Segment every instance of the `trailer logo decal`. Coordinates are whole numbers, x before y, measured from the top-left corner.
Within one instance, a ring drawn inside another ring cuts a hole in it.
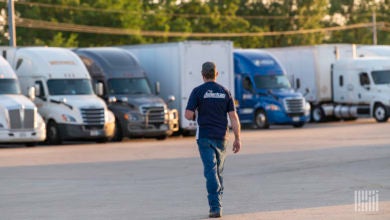
[[[219,98],[224,99],[226,96],[226,94],[222,93],[213,93],[213,91],[212,90],[208,90],[204,95],[204,98]]]

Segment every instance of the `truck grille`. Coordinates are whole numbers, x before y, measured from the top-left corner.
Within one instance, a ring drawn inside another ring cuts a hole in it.
[[[304,99],[302,98],[288,98],[284,100],[284,104],[286,109],[286,112],[291,114],[298,113],[303,113],[304,111]]]
[[[35,114],[35,109],[26,109],[20,108],[22,109],[14,109],[8,110],[8,112],[10,120],[10,128],[13,129],[32,129],[34,128]]]
[[[103,108],[89,108],[91,109],[85,108],[80,108],[84,124],[89,125],[104,125],[105,120],[105,116],[104,114],[105,112]]]
[[[164,107],[162,106],[141,106],[141,112],[145,117],[147,119],[149,123],[164,123],[165,115]]]

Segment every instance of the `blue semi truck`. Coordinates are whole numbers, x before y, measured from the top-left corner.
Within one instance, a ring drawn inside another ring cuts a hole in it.
[[[302,94],[293,90],[290,84],[289,80],[282,67],[274,57],[264,50],[256,49],[234,49],[235,95],[239,118],[242,124],[249,124],[253,125],[257,128],[269,128],[272,124],[283,125],[291,125],[295,127],[302,127],[310,118],[310,105],[305,99]]]

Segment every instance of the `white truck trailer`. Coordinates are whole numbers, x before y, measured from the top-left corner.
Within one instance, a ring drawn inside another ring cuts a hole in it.
[[[385,56],[390,57],[390,46],[388,45],[360,45],[358,46],[357,47],[357,52],[358,56],[366,56],[364,57],[373,56]]]
[[[35,88],[37,93],[34,101],[46,123],[47,131],[47,142],[50,144],[60,144],[65,140],[83,140],[106,141],[114,135],[115,123],[115,118],[112,112],[109,111],[104,101],[94,94],[91,83],[91,79],[86,68],[78,56],[69,49],[46,47],[27,47],[23,48],[13,48],[3,49],[3,55],[8,53],[7,59],[13,67],[21,82],[21,87],[22,93],[26,95],[30,88]]]
[[[171,107],[179,110],[179,127],[184,134],[188,133],[192,133],[196,130],[197,124],[193,121],[186,120],[184,115],[189,96],[193,88],[203,83],[201,72],[201,67],[204,62],[208,61],[212,61],[216,63],[219,74],[216,81],[226,87],[234,96],[234,80],[233,57],[233,44],[229,41],[186,41],[182,42],[155,44],[128,46],[121,47],[128,50],[135,55],[153,83],[160,82],[161,86],[160,90],[163,97],[167,97],[171,95],[175,96],[177,101],[171,103]]]
[[[359,117],[373,117],[379,122],[386,122],[390,114],[390,58],[380,57],[358,57],[355,45],[337,44],[335,45],[323,45],[274,48],[266,49],[270,52],[281,62],[290,78],[295,88],[304,94],[307,100],[311,103],[312,115],[312,121],[318,122],[325,121],[331,117],[347,120],[355,119]]]
[[[3,57],[0,57],[0,143],[22,143],[28,146],[32,146],[37,143],[45,140],[46,134],[45,124],[41,116],[40,116],[34,103],[25,96],[21,94],[18,78],[9,64]],[[29,93],[35,93],[32,89]]]

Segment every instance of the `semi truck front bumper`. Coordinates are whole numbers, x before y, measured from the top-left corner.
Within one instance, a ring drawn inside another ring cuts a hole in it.
[[[142,123],[129,123],[127,126],[127,136],[130,137],[153,137],[168,136],[172,135],[173,131],[174,130],[170,127],[173,125],[169,124],[164,124],[154,125],[152,124],[146,125]]]
[[[104,138],[109,138],[113,137],[115,130],[115,123],[106,123],[102,128],[90,129],[83,125],[60,124],[58,124],[58,127],[62,140],[96,140]]]
[[[43,127],[42,129],[28,130],[16,130],[18,131],[12,130],[0,130],[0,142],[3,143],[28,143],[33,142],[31,143],[37,142],[41,142],[45,140],[46,136],[46,131]]]
[[[267,111],[266,114],[267,114],[267,118],[269,123],[272,124],[290,125],[298,123],[304,123],[308,122],[310,118],[309,115],[301,114],[286,114],[285,112],[279,111]]]

